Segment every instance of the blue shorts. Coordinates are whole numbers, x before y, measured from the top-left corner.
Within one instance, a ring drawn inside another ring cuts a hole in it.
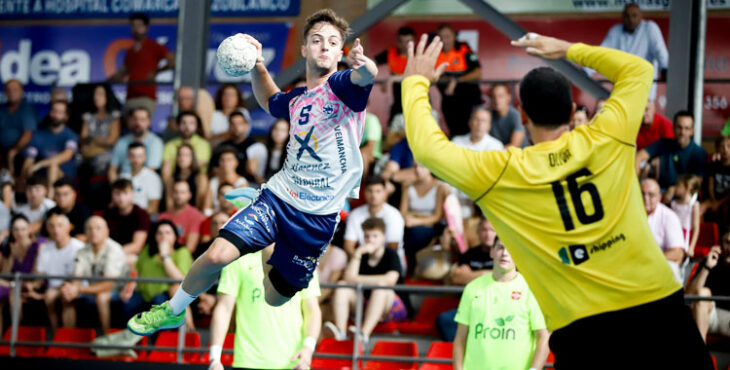
[[[280,279],[292,286],[294,291],[302,290],[308,286],[321,257],[329,244],[339,221],[339,213],[328,215],[315,215],[304,213],[281,200],[268,189],[263,189],[251,205],[236,212],[220,230],[219,236],[235,245],[242,255],[259,251],[272,243],[276,244],[271,258],[268,262],[273,268],[270,277],[274,286],[282,295],[290,296],[276,284]]]

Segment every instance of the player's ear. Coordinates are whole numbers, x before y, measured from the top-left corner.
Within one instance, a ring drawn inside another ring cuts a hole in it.
[[[302,57],[306,57],[306,45],[302,45],[300,49]]]

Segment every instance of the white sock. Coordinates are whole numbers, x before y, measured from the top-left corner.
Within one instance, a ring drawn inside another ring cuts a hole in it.
[[[181,285],[169,301],[170,306],[174,315],[178,315],[185,310],[187,306],[193,302],[197,297],[191,295],[183,290],[182,285]]]

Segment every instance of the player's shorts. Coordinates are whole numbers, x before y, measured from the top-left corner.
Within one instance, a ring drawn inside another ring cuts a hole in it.
[[[241,209],[232,216],[220,230],[219,236],[235,245],[242,255],[259,251],[272,243],[276,243],[272,256],[268,263],[273,266],[269,276],[272,284],[281,295],[291,297],[298,291],[307,287],[319,262],[320,258],[329,244],[339,221],[339,212],[328,215],[315,215],[303,213],[280,199],[268,189],[263,189],[255,200],[246,208]]]
[[[730,311],[715,307],[714,306],[710,313],[709,322],[709,333],[721,334],[725,336],[730,336]]]

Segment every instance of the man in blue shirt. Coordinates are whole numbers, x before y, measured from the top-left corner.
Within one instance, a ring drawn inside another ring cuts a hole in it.
[[[693,115],[687,111],[679,111],[674,118],[674,130],[675,138],[658,140],[651,145],[639,151],[636,156],[637,172],[641,173],[641,169],[653,158],[659,158],[658,181],[664,193],[664,201],[671,200],[674,194],[674,187],[680,174],[692,174],[700,177],[704,176],[707,154],[704,149],[692,141],[693,131]]]
[[[10,79],[5,86],[5,91],[8,102],[0,106],[0,129],[3,133],[0,136],[0,153],[7,153],[7,157],[2,158],[13,174],[15,165],[14,161],[18,153],[30,143],[33,131],[37,128],[37,117],[34,108],[28,103],[23,100],[23,88],[21,82],[15,79]]]
[[[37,172],[47,173],[48,187],[61,177],[65,175],[73,178],[76,174],[76,164],[74,157],[78,147],[78,136],[66,126],[69,116],[68,102],[58,101],[51,104],[51,108],[48,115],[49,119],[49,125],[35,132],[26,150],[27,157],[23,165],[23,174],[28,177]]]

